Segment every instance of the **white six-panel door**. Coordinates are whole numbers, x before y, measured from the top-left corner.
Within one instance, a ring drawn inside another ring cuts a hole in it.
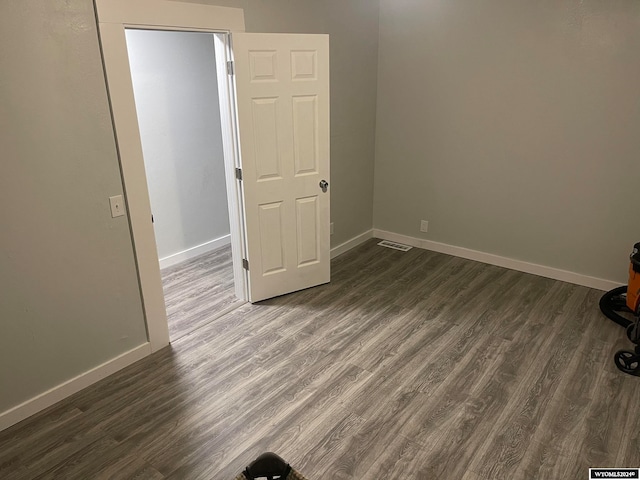
[[[253,302],[325,283],[330,280],[329,221],[329,188],[320,184],[329,180],[329,38],[325,35],[263,34],[234,33],[232,37],[235,65],[247,254],[249,267],[249,299]]]

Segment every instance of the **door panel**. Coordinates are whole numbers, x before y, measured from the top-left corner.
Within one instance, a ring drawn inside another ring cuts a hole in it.
[[[312,96],[298,96],[292,98],[293,116],[293,135],[294,143],[295,175],[318,174],[318,127],[317,96]]]
[[[252,115],[255,145],[255,153],[256,171],[258,181],[263,181],[271,179],[281,179],[281,169],[278,145],[278,141],[277,98],[252,99]]]
[[[262,262],[262,273],[263,275],[281,272],[285,271],[285,260],[283,236],[283,202],[276,202],[274,203],[259,205],[260,237],[260,241]]]
[[[325,283],[330,280],[329,223],[330,191],[323,192],[319,185],[322,180],[329,180],[329,80],[328,35],[250,34],[233,34],[240,143],[247,251],[249,266],[249,299],[253,302]]]
[[[298,260],[297,267],[314,264],[319,262],[320,257],[318,237],[319,209],[318,196],[308,198],[296,199],[297,247],[298,245]]]

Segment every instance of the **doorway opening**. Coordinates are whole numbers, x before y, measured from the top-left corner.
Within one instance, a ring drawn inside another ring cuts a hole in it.
[[[237,297],[234,279],[229,201],[225,164],[218,70],[227,63],[216,58],[216,34],[208,32],[159,30],[126,28],[125,33],[143,156],[167,315],[170,339],[174,341],[244,303],[243,299]]]
[[[235,295],[245,301],[255,302],[330,282],[329,221],[330,192],[328,188],[329,168],[329,35],[246,33],[242,9],[177,2],[95,0],[100,43],[124,190],[150,350],[154,352],[168,345],[170,338],[145,169],[126,42],[126,30],[133,29],[211,33],[214,39],[229,215]]]

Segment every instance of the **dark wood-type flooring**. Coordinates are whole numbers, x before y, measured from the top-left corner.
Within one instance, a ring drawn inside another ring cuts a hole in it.
[[[640,466],[640,379],[620,373],[611,362],[614,351],[630,346],[622,329],[603,317],[598,310],[599,291],[418,249],[404,253],[380,247],[372,240],[332,261],[332,283],[254,305],[246,304],[193,330],[166,348],[0,434],[0,479],[93,479],[97,478],[174,479],[231,479],[264,450],[277,452],[310,479],[583,479],[589,466]]]

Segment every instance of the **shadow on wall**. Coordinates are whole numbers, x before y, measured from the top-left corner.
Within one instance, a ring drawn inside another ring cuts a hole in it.
[[[139,30],[128,29],[126,33],[150,199],[155,222],[154,226],[159,257],[163,259],[227,235],[230,231],[221,132],[213,34],[206,33]]]

